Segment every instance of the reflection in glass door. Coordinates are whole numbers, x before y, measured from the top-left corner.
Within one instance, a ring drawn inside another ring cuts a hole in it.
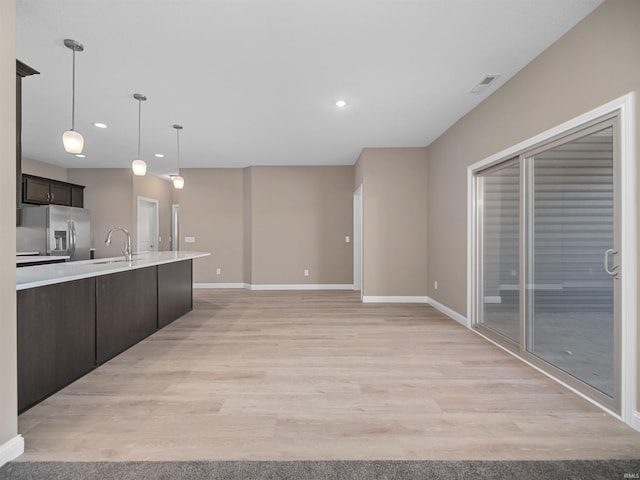
[[[528,216],[527,321],[527,351],[610,397],[615,395],[614,314],[614,286],[617,281],[605,270],[612,268],[614,246],[614,183],[613,128],[609,126],[536,153],[526,159],[531,188],[529,195]]]
[[[483,172],[481,176],[480,192],[482,200],[481,230],[481,286],[479,320],[482,325],[512,342],[518,343],[520,334],[519,281],[519,258],[520,202],[520,165],[516,159]]]
[[[617,116],[611,116],[575,130],[503,162],[475,173],[476,209],[476,318],[474,326],[486,335],[527,360],[615,411],[620,411],[620,331],[618,263],[620,256],[617,174],[619,167]]]

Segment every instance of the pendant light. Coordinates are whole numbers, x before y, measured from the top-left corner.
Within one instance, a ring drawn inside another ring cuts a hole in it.
[[[140,150],[141,138],[141,106],[142,102],[147,100],[147,97],[138,93],[133,94],[134,99],[138,100],[139,104],[138,127],[138,144],[137,157],[133,161],[131,165],[133,172],[136,176],[143,176],[146,174],[147,166],[145,162],[141,158]]]
[[[184,178],[180,176],[179,166],[180,156],[180,151],[179,134],[181,129],[184,127],[178,124],[174,124],[172,128],[176,129],[177,139],[177,175],[172,175],[173,184],[175,189],[184,189]]]
[[[64,39],[64,45],[73,51],[72,82],[72,122],[71,129],[63,133],[62,139],[65,150],[70,153],[79,154],[83,151],[84,139],[81,133],[74,130],[75,124],[75,56],[76,52],[82,52],[84,48],[82,44],[72,39]]]

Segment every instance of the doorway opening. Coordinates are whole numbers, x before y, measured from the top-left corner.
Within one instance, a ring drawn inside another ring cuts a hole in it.
[[[137,196],[137,229],[136,234],[137,248],[137,252],[155,252],[159,251],[159,204],[157,200],[140,196]]]
[[[179,249],[179,204],[172,204],[171,215],[171,251],[178,251]]]

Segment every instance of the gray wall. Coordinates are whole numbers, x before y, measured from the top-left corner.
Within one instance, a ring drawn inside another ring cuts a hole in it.
[[[109,230],[116,226],[121,226],[135,233],[135,221],[133,185],[133,174],[131,169],[67,169],[67,181],[85,186],[84,207],[91,210],[91,229],[92,235],[91,244],[96,250],[95,254],[97,258],[113,257],[122,255],[123,249],[124,237],[116,236],[111,246],[105,246],[104,240]],[[132,242],[134,250],[136,244],[134,235]]]
[[[251,213],[251,276],[253,284],[353,284],[353,270],[352,243],[345,243],[345,236],[352,236],[353,217],[352,204],[353,166],[302,167],[251,167]],[[302,276],[305,269],[309,269],[309,277]]]
[[[15,0],[0,0],[0,105],[6,106],[0,111],[0,156],[3,160],[3,173],[0,177],[0,205],[4,206],[0,211],[0,221],[4,228],[0,230],[0,393],[0,447],[17,435],[17,419],[16,306],[15,265],[15,156],[16,125],[15,120],[16,71],[15,54]]]
[[[363,283],[363,296],[426,296],[427,284],[427,148],[365,148],[361,153],[355,167],[354,192],[358,185],[363,184]]]
[[[429,242],[428,246],[429,278],[429,296],[461,314],[466,314],[467,230],[467,166],[628,93],[640,90],[640,63],[637,58],[640,44],[640,2],[636,0],[608,0],[475,109],[460,120],[429,146],[428,215]],[[433,280],[438,280],[439,290],[433,290]],[[640,118],[640,111],[636,103],[636,118]],[[636,134],[640,139],[640,122]]]

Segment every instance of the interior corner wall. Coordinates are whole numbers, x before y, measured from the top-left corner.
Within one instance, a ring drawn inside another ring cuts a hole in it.
[[[353,166],[323,166],[269,167],[253,166],[250,173],[251,194],[251,258],[252,264],[251,283],[255,285],[324,284],[352,285],[353,281],[353,244],[345,242],[345,236],[352,236],[353,224]],[[304,276],[304,269],[309,270],[309,276]]]
[[[3,173],[0,177],[0,217],[3,227],[0,233],[0,408],[0,447],[17,437],[17,365],[15,260],[16,220],[15,216],[16,188],[15,180],[16,136],[16,115],[15,111],[16,97],[15,0],[0,0],[0,67],[0,104],[4,106],[0,113],[0,157],[3,163],[2,169]]]
[[[428,248],[429,274],[429,296],[457,312],[466,316],[467,278],[467,166],[629,93],[640,91],[640,64],[637,60],[640,41],[640,3],[636,0],[608,0],[541,54],[486,100],[460,120],[429,146],[428,223],[430,234]],[[636,156],[640,154],[637,144],[640,133],[640,110],[636,96],[635,116],[636,120]],[[433,280],[438,280],[439,289],[434,291]],[[640,378],[637,396],[640,402]],[[640,326],[637,339],[640,346]],[[636,158],[636,165],[640,164],[640,158]],[[637,179],[640,183],[640,168]]]
[[[150,174],[143,176],[133,176],[133,199],[134,207],[133,211],[134,225],[134,235],[137,240],[137,200],[138,196],[144,197],[158,201],[158,217],[159,223],[158,228],[159,234],[158,251],[167,251],[171,250],[171,207],[173,200],[173,192],[174,188],[172,182]],[[137,243],[132,243],[132,248],[135,252]]]
[[[252,270],[253,270],[252,255],[252,184],[251,180],[252,168],[248,167],[243,170],[243,226],[244,236],[243,240],[244,256],[244,283],[248,284],[252,284]]]
[[[180,205],[179,212],[180,250],[210,252],[211,255],[193,262],[193,283],[244,283],[244,177],[243,168],[181,168],[180,172],[185,181],[184,189],[174,191],[174,202]],[[185,237],[194,237],[194,243],[185,243]],[[216,268],[220,268],[220,275],[216,274]]]
[[[362,240],[363,256],[362,296],[427,296],[427,148],[365,148],[361,153],[355,167],[355,182],[352,186],[352,193],[359,185],[363,184],[363,236]]]
[[[67,178],[69,182],[85,186],[84,199],[84,206],[91,211],[91,247],[96,248],[95,257],[100,258],[121,256],[123,252],[124,238],[114,237],[111,246],[105,246],[104,240],[109,230],[116,226],[124,227],[131,232],[135,231],[133,174],[130,168],[110,169],[101,168],[97,169],[88,168],[86,169],[67,169]],[[132,244],[135,245],[135,236],[132,240]]]

